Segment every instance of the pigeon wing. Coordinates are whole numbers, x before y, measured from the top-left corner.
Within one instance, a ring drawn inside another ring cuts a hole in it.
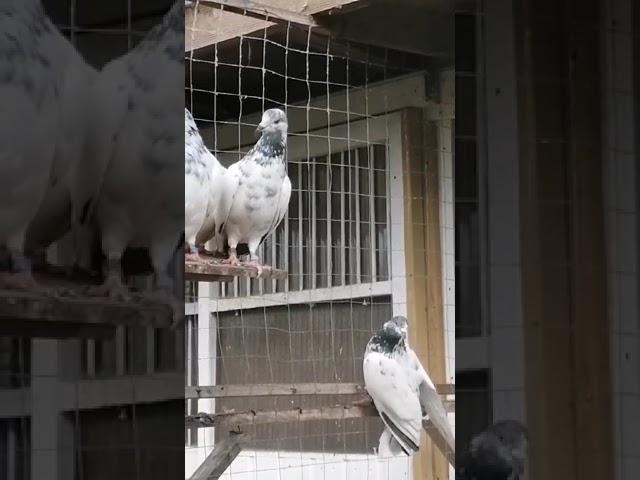
[[[422,412],[424,416],[428,417],[432,424],[443,438],[446,443],[447,448],[455,448],[455,437],[449,421],[446,409],[439,394],[438,393],[434,384],[425,370],[414,351],[408,347],[408,368],[415,373],[419,392],[419,399]]]
[[[222,195],[225,181],[226,170],[212,154],[212,166],[210,180],[210,189],[208,203],[207,205],[205,219],[196,237],[196,244],[203,245],[217,236],[216,227],[221,215],[217,211],[220,203],[220,199]]]
[[[279,197],[277,208],[274,214],[274,217],[267,233],[262,237],[261,243],[276,230],[278,226],[287,213],[292,189],[291,183],[289,177],[285,175]]]

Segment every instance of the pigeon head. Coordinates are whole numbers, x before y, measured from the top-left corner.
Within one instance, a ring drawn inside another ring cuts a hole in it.
[[[403,333],[402,326],[397,323],[394,316],[394,319],[385,322],[382,328],[381,335],[391,340],[395,340],[397,344],[397,342],[405,338],[406,338],[406,333]]]
[[[288,128],[287,118],[285,112],[276,108],[267,110],[263,113],[261,121],[256,130],[256,135],[261,137],[269,143],[284,143],[286,139]]]
[[[512,456],[516,462],[523,462],[526,454],[527,438],[528,437],[526,429],[520,422],[513,420],[504,420],[497,422],[488,429],[489,432],[496,436],[499,442],[510,450]]]
[[[394,326],[401,332],[402,338],[406,340],[408,331],[408,321],[406,317],[402,316],[395,316],[389,321],[396,325]]]
[[[495,423],[486,430],[472,439],[469,450],[475,461],[475,469],[501,469],[519,474],[523,473],[526,455],[527,439],[527,433],[525,427],[517,421],[511,420],[504,420]]]

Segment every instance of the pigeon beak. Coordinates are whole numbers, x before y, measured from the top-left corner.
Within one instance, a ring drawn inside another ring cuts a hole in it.
[[[256,139],[259,139],[261,136],[264,128],[262,125],[258,125],[258,126],[255,131],[255,135]]]

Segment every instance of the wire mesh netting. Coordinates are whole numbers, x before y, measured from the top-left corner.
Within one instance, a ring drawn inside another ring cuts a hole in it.
[[[287,214],[274,233],[265,239],[258,251],[261,262],[288,272],[283,280],[238,277],[227,282],[188,282],[185,289],[187,323],[187,386],[248,387],[240,396],[228,396],[219,389],[216,398],[187,400],[186,415],[255,412],[272,414],[274,419],[244,423],[241,430],[248,435],[241,451],[222,478],[245,479],[292,478],[409,478],[410,461],[405,458],[377,461],[375,455],[383,425],[379,418],[339,418],[333,407],[349,408],[363,394],[337,395],[340,385],[363,385],[362,364],[367,340],[393,315],[409,313],[407,296],[424,294],[411,289],[412,278],[424,283],[433,261],[443,266],[438,277],[442,317],[425,330],[424,312],[417,319],[416,335],[441,335],[440,359],[432,361],[439,383],[453,383],[453,227],[451,129],[453,93],[445,62],[427,55],[338,38],[322,28],[220,4],[195,1],[186,13],[185,99],[207,147],[226,168],[241,159],[255,145],[254,131],[265,109],[281,108],[288,117],[287,172],[293,187]],[[186,473],[189,477],[229,434],[225,426],[185,429]],[[419,229],[435,219],[425,212],[428,161],[433,168],[436,193],[432,198],[439,220],[434,224],[438,246],[416,232],[411,256],[406,252],[405,221]],[[249,388],[266,385],[294,388],[315,385],[324,395],[251,395]],[[309,421],[276,419],[298,409],[302,413],[313,410],[317,416]],[[415,118],[406,116],[411,107],[420,113]],[[427,370],[427,355],[419,353]],[[407,158],[411,149],[416,162]]]

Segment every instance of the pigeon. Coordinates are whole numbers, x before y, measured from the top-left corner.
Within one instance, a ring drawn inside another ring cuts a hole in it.
[[[250,256],[249,265],[256,267],[260,277],[262,270],[257,253],[258,246],[273,232],[286,214],[291,194],[291,183],[286,171],[285,159],[288,125],[285,113],[279,109],[270,109],[265,111],[256,131],[259,139],[252,149],[239,161],[230,166],[227,171],[224,189],[221,200],[221,210],[228,213],[218,228],[218,233],[226,236],[229,249],[229,258],[224,262],[238,266],[237,249],[239,243],[247,242]]]
[[[226,180],[226,170],[206,147],[190,112],[185,108],[185,239],[189,250],[188,254],[197,257],[199,252],[208,241],[220,239],[221,235],[216,235],[216,227],[229,212],[222,212],[219,208],[223,185]],[[222,245],[216,242],[216,251],[222,250]]]
[[[149,31],[139,44],[126,54],[108,63],[101,71],[95,83],[92,94],[100,102],[90,120],[90,129],[85,162],[81,162],[74,172],[72,194],[72,220],[77,225],[93,224],[100,231],[102,250],[107,260],[104,283],[92,293],[122,300],[130,299],[130,292],[122,283],[122,258],[126,248],[142,247],[147,249],[155,275],[153,298],[171,302],[177,317],[181,316],[180,304],[171,292],[174,285],[169,273],[170,261],[180,245],[184,224],[184,212],[180,207],[184,195],[181,189],[176,189],[175,179],[180,177],[179,159],[183,149],[176,115],[184,106],[184,98],[176,93],[183,89],[184,23],[184,4],[177,0],[160,23]]]
[[[76,129],[85,122],[80,113],[87,98],[85,86],[91,79],[91,69],[72,45],[54,26],[48,18],[39,0],[6,0],[0,6],[0,101],[3,111],[0,133],[0,244],[6,248],[11,259],[12,272],[1,272],[0,285],[7,288],[37,288],[31,272],[31,262],[28,257],[27,230],[42,209],[51,205],[47,196],[59,185],[68,168],[68,161],[77,156],[81,143]],[[58,220],[43,212],[44,231],[52,232],[59,227]]]
[[[363,361],[363,370],[365,387],[372,399],[385,425],[385,430],[380,438],[378,452],[379,456],[395,456],[402,453],[409,456],[418,451],[423,419],[429,418],[440,431],[444,431],[448,444],[453,445],[453,433],[447,418],[446,410],[433,383],[408,343],[408,320],[402,316],[395,316],[382,327],[368,342]]]
[[[527,431],[521,423],[513,420],[504,420],[495,423],[483,432],[472,438],[468,450],[462,457],[456,469],[456,480],[522,480],[524,474],[527,443]]]

